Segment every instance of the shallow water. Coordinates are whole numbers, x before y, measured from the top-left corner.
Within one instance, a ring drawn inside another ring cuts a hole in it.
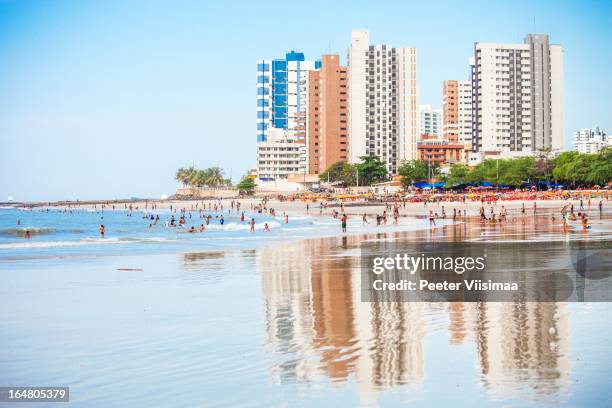
[[[150,211],[99,210],[83,209],[64,211],[53,208],[28,210],[16,209],[0,209],[0,260],[45,257],[61,257],[134,253],[170,252],[201,249],[206,250],[254,247],[272,241],[286,242],[312,237],[341,236],[340,220],[321,216],[317,209],[308,216],[290,216],[287,223],[281,213],[274,217],[247,210],[243,222],[240,213],[226,210],[222,212],[206,211],[201,216],[211,216],[209,223],[199,215],[198,211],[187,212],[185,216],[186,222],[184,226],[171,227],[166,225],[173,216],[177,224],[181,213],[172,213],[168,210]],[[384,231],[409,231],[424,228],[427,224],[426,220],[402,218],[396,226],[390,222]],[[381,231],[376,225],[368,224],[364,226],[361,220],[351,216],[348,223],[348,233],[364,233]],[[256,220],[255,231],[251,234],[249,224],[252,217]],[[105,226],[105,237],[101,238],[98,231],[101,224]],[[31,231],[31,239],[24,239],[25,230]],[[202,224],[206,227],[204,233],[197,230]],[[196,228],[196,232],[189,233],[190,226]],[[447,224],[448,220],[440,220],[439,225]],[[263,231],[266,223],[270,231]],[[158,216],[159,220],[156,224],[153,219]],[[219,222],[222,215],[225,223]]]
[[[0,289],[0,385],[69,385],[72,404],[80,406],[441,406],[603,406],[609,401],[610,347],[612,332],[610,303],[365,303],[360,301],[359,247],[363,240],[472,240],[500,233],[497,229],[465,223],[414,233],[391,231],[344,237],[277,241],[253,241],[240,247],[228,247],[223,241],[204,248],[164,246],[159,253],[131,243],[112,251],[93,245],[85,252],[65,252],[65,247],[48,247],[54,256],[23,256],[27,249],[39,255],[38,248],[5,249],[9,258],[0,259],[1,284]],[[506,233],[514,239],[531,240],[544,229],[559,239],[556,229],[541,222],[508,224]],[[601,220],[590,237],[610,239]],[[582,237],[573,230],[567,238]],[[69,236],[61,236],[62,241],[74,240]],[[120,268],[143,269],[120,272]]]

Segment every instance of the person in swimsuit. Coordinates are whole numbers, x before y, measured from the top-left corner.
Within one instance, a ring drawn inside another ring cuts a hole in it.
[[[103,238],[104,238],[105,232],[105,227],[102,223],[99,228],[100,237]]]
[[[345,232],[347,231],[347,218],[346,214],[343,214],[341,218],[341,221],[342,231]]]

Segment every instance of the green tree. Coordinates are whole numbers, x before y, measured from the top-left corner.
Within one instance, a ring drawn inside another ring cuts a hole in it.
[[[256,184],[252,177],[244,177],[236,186],[240,193],[243,194],[249,195],[253,193],[256,186]]]
[[[599,153],[591,155],[589,162],[589,169],[587,177],[585,181],[591,184],[605,185],[612,180],[612,147],[608,147],[601,150]]]
[[[470,168],[466,165],[458,164],[452,164],[449,171],[446,182],[446,187],[451,187],[460,184],[465,183],[467,180],[470,172]]]
[[[324,172],[319,174],[319,179],[324,182],[328,181],[333,182],[340,182],[346,186],[354,186],[356,183],[356,171],[354,166],[349,163],[345,161],[339,161],[329,166]]]
[[[190,177],[194,171],[195,170],[193,166],[191,166],[186,168],[182,167],[178,169],[175,175],[175,179],[185,186],[188,185]]]
[[[368,186],[374,183],[386,181],[388,178],[388,173],[384,162],[377,156],[373,155],[359,157],[361,162],[356,164],[355,166],[357,173],[357,183],[361,186]]]
[[[208,173],[204,170],[194,170],[191,174],[188,181],[188,185],[200,188],[207,184]]]
[[[430,167],[427,161],[421,160],[412,160],[410,161],[405,161],[401,163],[398,169],[398,173],[401,177],[401,182],[404,187],[408,187],[415,181],[425,181],[430,179]],[[431,166],[431,174],[439,174],[439,166],[437,163]]]
[[[222,169],[219,167],[210,167],[210,168],[206,170],[208,175],[208,177],[206,183],[209,186],[213,186],[213,187],[217,186],[222,185],[224,181],[224,176],[223,178],[224,173]]]

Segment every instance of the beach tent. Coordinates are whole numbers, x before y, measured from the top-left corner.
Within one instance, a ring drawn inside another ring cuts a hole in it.
[[[443,188],[445,184],[445,182],[428,183],[426,182],[414,182],[413,185],[416,188],[422,189],[427,188]]]

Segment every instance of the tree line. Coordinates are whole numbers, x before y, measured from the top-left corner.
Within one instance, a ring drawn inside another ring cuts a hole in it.
[[[571,188],[598,185],[605,185],[612,180],[612,147],[608,147],[595,154],[585,154],[573,151],[564,152],[552,158],[547,151],[539,152],[537,156],[511,159],[488,159],[472,167],[462,164],[453,164],[445,174],[438,164],[421,160],[405,161],[400,164],[397,172],[405,188],[416,182],[437,180],[445,182],[445,187],[452,187],[464,184],[486,182],[497,185],[506,185],[512,187],[519,187],[528,183],[544,182],[548,184],[559,183]],[[363,156],[356,165],[343,161],[336,162],[318,176],[322,182],[330,181],[348,187],[357,186],[358,179],[360,187],[390,180],[385,164],[377,156]]]
[[[188,167],[182,167],[178,169],[175,175],[175,179],[181,183],[185,187],[207,187],[232,186],[231,178],[224,178],[224,171],[219,167],[211,167],[206,169],[200,170],[192,166]]]

